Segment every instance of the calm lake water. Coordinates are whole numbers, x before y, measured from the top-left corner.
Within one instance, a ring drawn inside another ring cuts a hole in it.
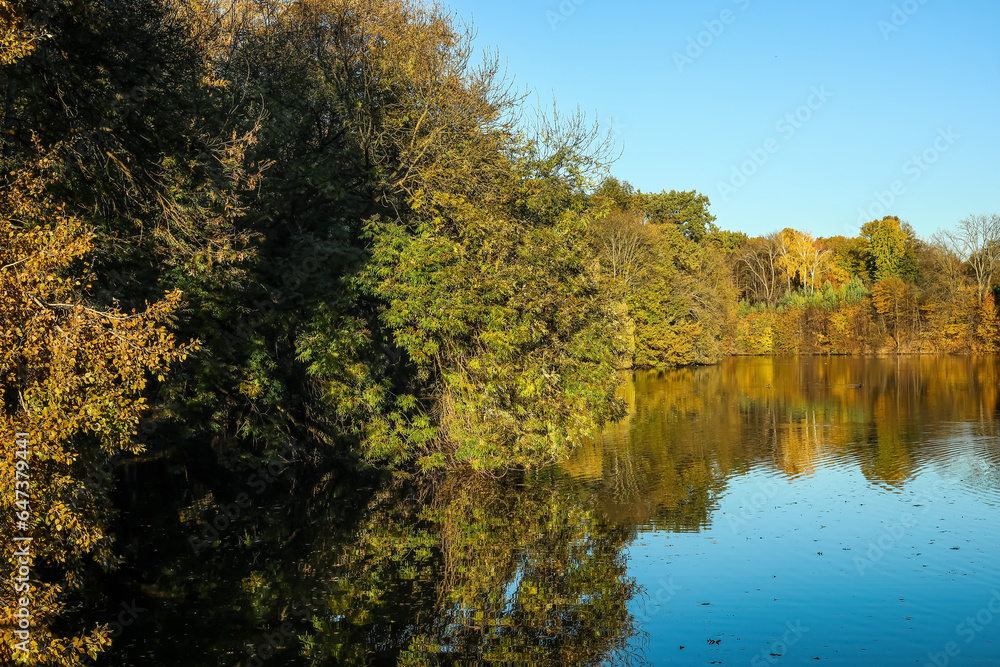
[[[120,571],[94,579],[80,601],[81,613],[94,623],[127,620],[116,628],[115,648],[99,661],[106,665],[558,664],[700,664],[955,665],[1000,664],[1000,443],[1000,362],[994,358],[891,358],[730,359],[716,367],[636,374],[624,391],[630,414],[561,466],[519,479],[418,481],[369,473],[321,473],[293,460],[235,474],[201,451],[181,451],[154,462],[125,467],[119,479],[119,548],[125,558]]]

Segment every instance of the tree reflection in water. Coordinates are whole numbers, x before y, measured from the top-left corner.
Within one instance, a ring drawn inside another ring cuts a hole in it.
[[[269,667],[338,664],[588,664],[642,661],[630,651],[647,639],[628,609],[641,610],[642,591],[627,569],[627,550],[639,530],[700,531],[709,526],[733,479],[748,472],[791,479],[842,467],[860,471],[870,484],[898,490],[927,467],[984,463],[961,479],[994,494],[1000,453],[996,446],[1000,367],[994,359],[956,358],[842,359],[730,359],[716,367],[638,374],[627,388],[630,416],[583,448],[566,464],[534,474],[489,480],[455,476],[421,480],[292,464],[258,496],[245,472],[233,473],[193,449],[164,454],[155,462],[128,465],[120,472],[116,506],[126,508],[116,530],[124,567],[116,573],[93,577],[78,606],[93,611],[84,626],[113,622],[122,601],[148,609],[116,639],[100,665],[265,665]],[[244,491],[253,501],[213,540],[195,554],[189,540]],[[951,456],[958,441],[963,456]]]
[[[373,646],[387,658],[395,652],[400,664],[594,664],[630,661],[626,646],[637,630],[627,607],[638,588],[628,574],[622,547],[629,541],[629,530],[601,519],[568,487],[544,476],[530,479],[476,480],[445,478],[429,489],[397,484],[380,493],[352,541],[322,546],[323,566],[310,562],[308,567],[339,573],[325,602],[330,612],[314,617],[314,629],[304,643],[304,654],[315,661],[364,661]]]
[[[628,417],[577,452],[563,467],[574,478],[586,480],[603,515],[620,522],[677,532],[702,530],[711,524],[711,515],[732,478],[756,467],[770,474],[792,478],[812,474],[821,466],[853,466],[874,484],[899,488],[927,465],[944,465],[951,453],[946,443],[953,440],[955,424],[972,424],[975,438],[996,438],[1000,400],[1000,365],[994,357],[900,357],[880,359],[852,357],[727,358],[719,366],[635,373],[622,392],[629,406]],[[995,449],[982,454],[996,458]]]
[[[215,544],[193,554],[187,539],[218,513],[218,507],[244,490],[240,475],[227,486],[206,473],[203,484],[191,462],[180,457],[192,482],[177,500],[181,525],[157,525],[173,549],[149,549],[151,515],[163,516],[170,485],[149,478],[164,471],[131,471],[131,489],[139,506],[124,523],[122,535],[135,569],[119,574],[128,581],[105,581],[105,601],[140,593],[139,603],[152,609],[107,656],[107,665],[172,665],[483,664],[606,664],[642,662],[633,650],[642,643],[628,605],[640,589],[628,574],[624,549],[635,532],[600,517],[577,486],[556,470],[494,480],[448,477],[426,480],[315,473],[291,468],[223,532]]]

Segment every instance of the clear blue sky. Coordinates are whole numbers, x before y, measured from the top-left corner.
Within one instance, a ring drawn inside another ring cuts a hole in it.
[[[951,226],[971,213],[1000,213],[1000,3],[995,0],[841,0],[834,2],[735,0],[644,2],[625,0],[447,0],[446,4],[478,29],[477,46],[498,48],[518,86],[536,92],[535,103],[550,104],[554,96],[563,112],[579,107],[603,123],[612,122],[625,151],[611,172],[645,191],[696,189],[710,197],[719,226],[756,235],[789,226],[821,236],[856,234],[860,221],[892,213],[910,222],[922,237]]]

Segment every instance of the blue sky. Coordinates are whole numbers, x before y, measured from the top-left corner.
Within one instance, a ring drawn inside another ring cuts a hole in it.
[[[860,223],[890,213],[910,222],[922,237],[975,213],[1000,213],[1000,4],[994,0],[840,0],[836,2],[737,0],[642,2],[623,0],[448,0],[446,4],[461,18],[474,20],[479,48],[496,47],[518,87],[537,93],[533,102],[550,105],[554,96],[562,112],[579,107],[613,129],[625,151],[611,172],[645,191],[694,189],[709,196],[719,226],[756,235],[790,226],[820,236],[857,233]]]

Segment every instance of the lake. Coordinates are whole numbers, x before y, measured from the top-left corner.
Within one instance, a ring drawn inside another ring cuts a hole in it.
[[[288,458],[236,473],[218,465],[206,451],[182,451],[120,469],[117,505],[130,508],[118,520],[119,571],[92,577],[78,604],[91,623],[115,623],[115,645],[99,665],[540,664],[700,664],[955,665],[1000,664],[1000,534],[994,528],[1000,512],[1000,360],[968,357],[830,358],[730,358],[717,366],[633,374],[622,391],[630,413],[559,467],[498,480],[418,479],[366,471],[319,470]]]

